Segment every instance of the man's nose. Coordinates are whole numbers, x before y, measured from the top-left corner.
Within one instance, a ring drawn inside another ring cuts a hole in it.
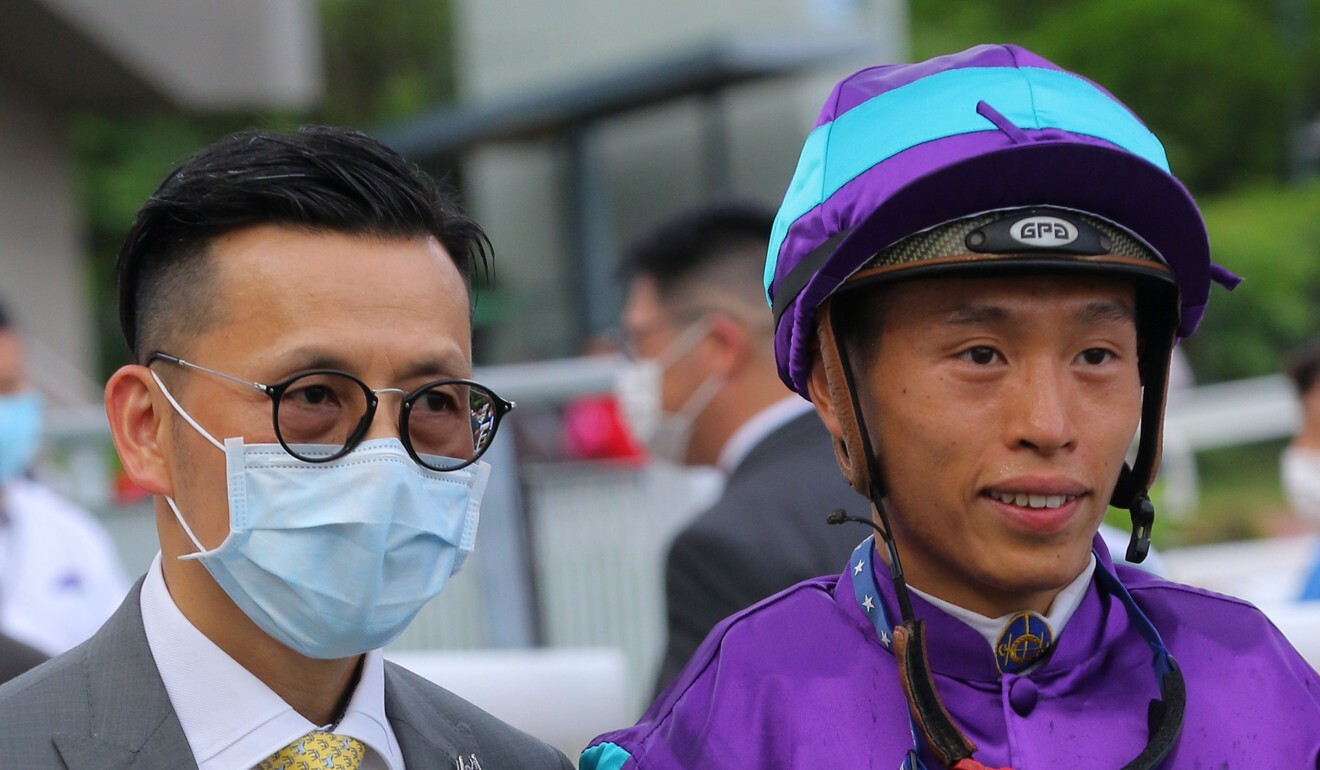
[[[1048,455],[1072,447],[1077,441],[1070,407],[1071,397],[1069,380],[1063,368],[1051,362],[1034,362],[1023,368],[1020,380],[1014,386],[1017,392],[1009,425],[1009,440],[1011,444]]]
[[[377,406],[371,422],[362,440],[389,438],[401,439],[399,423],[399,415],[401,414],[402,400],[407,393],[401,389],[393,388],[382,388],[374,391],[377,397]]]

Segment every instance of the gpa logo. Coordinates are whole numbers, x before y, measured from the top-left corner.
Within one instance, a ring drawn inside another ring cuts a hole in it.
[[[1079,237],[1078,229],[1071,223],[1060,218],[1045,216],[1037,216],[1017,221],[1010,228],[1010,236],[1018,242],[1035,247],[1056,247],[1070,244]]]

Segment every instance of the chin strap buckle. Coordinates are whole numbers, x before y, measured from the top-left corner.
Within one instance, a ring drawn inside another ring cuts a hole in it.
[[[1132,521],[1132,532],[1126,555],[1126,561],[1135,564],[1141,563],[1147,557],[1150,547],[1151,535],[1155,513],[1154,506],[1146,493],[1140,493],[1129,508]]]

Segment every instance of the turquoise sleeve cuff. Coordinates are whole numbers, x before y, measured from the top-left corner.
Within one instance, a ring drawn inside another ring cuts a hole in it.
[[[622,770],[631,756],[627,750],[611,742],[605,742],[588,747],[582,752],[579,764],[579,770]]]

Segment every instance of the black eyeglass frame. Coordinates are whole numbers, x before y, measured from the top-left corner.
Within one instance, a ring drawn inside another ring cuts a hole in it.
[[[402,443],[409,456],[422,467],[438,472],[452,472],[466,467],[477,461],[493,443],[503,416],[516,407],[516,402],[504,399],[487,387],[467,378],[441,378],[427,382],[409,392],[399,388],[373,389],[359,378],[350,373],[334,369],[311,369],[298,371],[274,383],[268,384],[243,378],[194,363],[161,351],[157,351],[149,355],[144,365],[148,366],[157,360],[208,373],[247,386],[269,397],[272,402],[272,423],[278,442],[292,457],[310,463],[325,463],[345,456],[359,444],[368,430],[376,412],[380,393],[399,393],[402,397],[397,425]],[[337,375],[348,378],[361,388],[366,399],[366,411],[348,437],[339,451],[325,456],[306,456],[294,451],[282,435],[279,422],[279,405],[284,394],[294,382],[305,377],[319,374]],[[482,447],[476,448],[472,457],[453,467],[438,468],[427,463],[414,448],[408,429],[408,418],[417,399],[432,388],[441,385],[460,385],[487,393],[494,408],[489,441]]]

